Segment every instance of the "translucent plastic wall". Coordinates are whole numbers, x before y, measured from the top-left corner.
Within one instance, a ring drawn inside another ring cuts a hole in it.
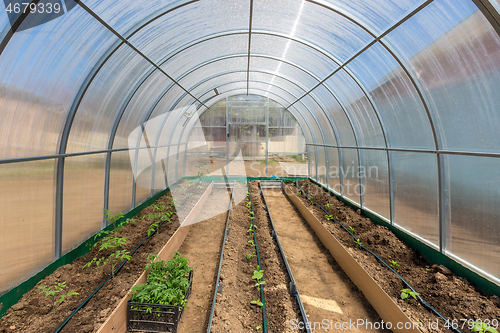
[[[212,172],[241,175],[227,167],[228,162],[239,158],[252,175],[309,175],[333,191],[493,281],[500,284],[500,196],[498,192],[500,145],[500,98],[498,92],[500,73],[499,5],[497,0],[286,0],[238,0],[162,1],[65,0],[65,14],[35,27],[32,22],[46,22],[32,13],[12,15],[10,23],[4,3],[0,2],[0,187],[4,196],[0,201],[0,246],[4,254],[0,260],[0,293],[8,290],[69,251],[106,225],[102,210],[127,211],[186,176],[196,176],[205,162]]]

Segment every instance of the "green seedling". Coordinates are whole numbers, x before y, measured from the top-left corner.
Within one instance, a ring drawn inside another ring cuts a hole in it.
[[[400,264],[396,261],[391,260],[390,263],[390,264],[393,268],[397,268],[395,267],[400,266]]]
[[[298,191],[297,195],[298,193],[299,197],[301,195],[301,191]]]
[[[330,221],[333,220],[333,216],[331,215],[325,215],[326,220]]]
[[[416,296],[419,295],[419,294],[415,292],[410,289],[402,289],[401,292],[401,299],[406,300],[404,301],[409,302],[410,298],[410,296],[414,298],[415,300],[417,299]]]
[[[311,199],[310,204],[310,205],[314,205],[315,204]]]
[[[330,210],[330,209],[332,205],[333,204],[326,204],[327,209]]]
[[[254,252],[252,253],[247,255],[246,258],[247,260],[251,260],[254,256],[255,258],[255,253]]]
[[[55,307],[58,303],[62,303],[63,302],[65,298],[76,295],[80,295],[76,292],[70,292],[66,294],[62,294],[63,289],[66,287],[66,281],[50,287],[46,286],[38,286],[38,290],[39,288],[41,290],[40,294],[44,294],[46,299],[49,296],[52,301],[52,309],[55,313]]]
[[[355,229],[351,226],[348,227],[350,232],[353,233],[355,232]]]
[[[256,330],[260,330],[262,328],[261,325],[258,325],[256,328]]]
[[[255,248],[255,245],[254,240],[249,240],[248,243],[250,243],[251,246]]]
[[[264,306],[263,305],[263,303],[259,300],[254,300],[250,302],[251,304],[256,305],[260,307]]]
[[[487,324],[483,322],[477,321],[475,321],[473,326],[471,330],[472,332],[487,333],[487,332],[494,333],[499,333],[498,331]]]
[[[265,284],[265,281],[262,280],[264,271],[260,269],[260,267],[258,264],[256,271],[255,269],[252,278],[256,280],[256,282],[255,286],[258,287],[261,285]]]
[[[360,247],[361,245],[362,247],[362,243],[359,238],[358,240],[357,238],[357,240],[353,242],[356,244],[356,248]]]

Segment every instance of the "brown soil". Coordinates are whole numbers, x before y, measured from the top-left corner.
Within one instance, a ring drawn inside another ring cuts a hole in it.
[[[376,312],[363,295],[349,279],[294,206],[280,191],[264,190],[268,206],[279,238],[295,279],[300,296],[310,323],[316,329],[312,331],[319,331],[328,332],[336,330],[335,324],[339,325],[344,322],[353,323],[362,318],[371,323],[377,322],[379,318]],[[349,332],[389,332],[388,330],[372,329],[365,327],[349,327]],[[287,323],[292,331],[293,323]],[[328,325],[323,325],[326,318]]]
[[[199,218],[202,222],[192,225],[188,234],[179,251],[182,255],[190,260],[190,266],[193,267],[193,282],[191,294],[184,312],[177,332],[181,333],[206,332],[216,283],[216,279],[227,217],[227,212],[213,217],[214,213],[220,212],[222,208],[228,209],[229,199],[228,191],[224,189],[213,189],[211,194],[207,199],[202,210]]]
[[[217,295],[216,303],[211,331],[219,333],[236,333],[252,331],[256,331],[257,327],[263,325],[262,308],[250,303],[253,300],[260,300],[260,290],[254,286],[255,282],[252,279],[253,272],[257,265],[256,258],[249,260],[246,259],[247,254],[252,253],[253,247],[247,242],[253,238],[250,233],[247,233],[250,223],[248,210],[245,205],[245,200],[233,208],[230,214],[229,227],[230,231],[229,235],[226,239],[226,243],[222,265],[220,281],[223,285],[222,294]],[[264,280],[266,280],[268,272],[264,272]],[[246,185],[238,184],[240,186]]]
[[[392,259],[400,265],[395,269],[421,296],[428,303],[445,317],[451,320],[456,319],[462,324],[461,319],[491,320],[500,318],[500,299],[496,296],[487,296],[465,279],[454,274],[444,266],[431,265],[425,261],[419,253],[400,240],[386,227],[374,224],[369,218],[362,216],[361,210],[356,210],[344,204],[309,180],[299,181],[299,186],[305,186],[300,190],[312,195],[312,200],[327,209],[327,203],[332,205],[329,211],[332,216],[347,227],[352,226],[355,230],[354,234],[359,238],[363,245],[376,254],[388,264]],[[400,299],[401,289],[406,287],[396,275],[384,266],[368,253],[356,248],[352,237],[334,221],[327,221],[324,213],[317,205],[311,206],[303,194],[300,198],[321,222],[348,250],[363,267],[394,300],[411,319],[424,324],[423,332],[437,331],[428,329],[428,321],[436,321],[438,317],[425,308],[416,300],[412,300],[408,303]],[[452,332],[444,328],[444,321],[440,320],[438,332]],[[458,328],[463,332],[470,332],[466,325]]]
[[[77,259],[72,263],[59,268],[53,273],[40,282],[30,291],[0,319],[0,332],[18,332],[27,333],[52,332],[110,275],[111,269],[110,265],[102,266],[94,266],[82,270],[82,267],[94,257],[110,254],[105,252],[98,253],[97,247],[87,255]],[[166,222],[159,228],[159,233],[154,235],[137,250],[131,261],[127,262],[114,279],[109,281],[66,325],[61,332],[88,333],[97,331],[125,295],[127,291],[142,273],[147,262],[146,256],[150,253],[157,254],[177,229],[179,225],[177,214],[171,216],[171,223]],[[126,251],[133,251],[147,236],[147,232],[152,221],[142,217],[154,211],[151,207],[147,207],[138,214],[135,222],[128,223],[123,231],[118,232],[121,237],[127,237]],[[40,294],[37,287],[42,285],[51,286],[65,281],[67,285],[63,293],[71,291],[79,292],[79,296],[71,296],[55,307],[55,311],[51,311],[51,301]],[[203,183],[203,188],[191,190],[186,187],[186,192],[191,191],[196,193],[185,202],[181,209],[187,209],[193,206],[208,185]],[[163,202],[170,204],[171,193],[159,198],[155,203]]]
[[[255,218],[255,222],[257,229],[256,233],[261,259],[262,268],[266,274],[264,291],[266,303],[266,313],[269,332],[288,332],[290,328],[289,323],[293,320],[302,321],[299,308],[294,298],[290,297],[290,280],[278,247],[276,242],[271,235],[271,230],[270,221],[261,197],[258,191],[257,182],[253,182],[250,187],[250,193],[254,208]]]

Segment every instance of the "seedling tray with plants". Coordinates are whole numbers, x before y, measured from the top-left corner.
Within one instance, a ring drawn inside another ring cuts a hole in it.
[[[298,186],[290,181],[288,188],[292,190],[322,224],[351,254],[356,260],[394,300],[412,321],[426,323],[438,320],[440,329],[431,331],[444,332],[456,331],[453,326],[462,332],[476,332],[480,322],[486,322],[494,327],[500,324],[500,299],[496,296],[487,296],[465,279],[454,274],[447,267],[428,264],[418,252],[396,237],[387,227],[375,224],[359,210],[348,206],[313,182],[306,180],[298,182]],[[447,322],[431,311],[418,300],[419,296],[427,303],[449,321]],[[414,290],[410,289],[392,270],[402,276]],[[383,264],[362,247],[371,251],[388,265]],[[326,209],[325,213],[318,205]],[[345,226],[340,226],[339,222]]]
[[[157,260],[158,256],[149,256],[152,262],[146,265],[146,270],[150,270],[146,283],[133,287],[132,299],[127,302],[127,330],[130,332],[168,332],[173,333],[177,332],[178,326],[192,289],[193,271],[188,265],[188,260],[181,257],[179,253],[175,253],[173,259],[168,262]]]

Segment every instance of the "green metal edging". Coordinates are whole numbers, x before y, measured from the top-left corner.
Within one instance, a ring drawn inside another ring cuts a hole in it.
[[[406,243],[412,248],[419,252],[426,261],[432,264],[444,265],[457,275],[465,278],[476,286],[486,294],[500,296],[500,286],[460,263],[419,240],[400,229],[390,224],[371,212],[361,208],[354,203],[338,195],[322,184],[312,178],[307,178],[326,191],[335,196],[338,200],[351,207],[362,210],[364,216],[368,217],[376,224],[386,227],[394,233],[398,238]]]
[[[93,246],[100,238],[104,237],[104,235],[95,239],[93,235],[73,250],[62,256],[50,264],[41,271],[4,294],[0,295],[0,317],[1,319],[8,309],[17,303],[24,295],[35,287],[37,283],[52,273],[57,269],[67,264],[71,263],[76,259],[84,256],[89,253]],[[169,192],[171,188],[175,187],[184,179],[181,179],[170,187],[157,193],[134,208],[125,214],[120,220],[121,221],[137,216],[142,209],[152,204],[161,197]],[[113,230],[113,225],[110,225],[102,230]]]

